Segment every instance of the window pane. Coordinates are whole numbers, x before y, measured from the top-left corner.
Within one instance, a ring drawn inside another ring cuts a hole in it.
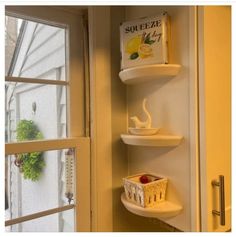
[[[9,232],[71,232],[75,231],[74,218],[74,211],[73,209],[43,217],[29,221],[14,225],[7,227],[6,226],[6,231]],[[60,217],[62,216],[64,217],[63,222],[59,222],[58,220],[62,218]],[[56,224],[49,224],[51,223],[58,223]]]
[[[70,204],[74,204],[74,193],[75,179],[74,166],[75,162],[74,155],[75,154],[74,149],[65,149],[63,150],[56,150],[44,152],[36,152],[13,155],[7,156],[5,164],[6,174],[6,183],[7,203],[5,212],[6,220],[8,220],[27,215]],[[73,216],[68,216],[63,214],[58,214],[58,218],[41,219],[40,226],[42,226],[42,231],[52,228],[53,229],[57,228],[64,223],[73,223],[74,219]],[[31,226],[32,230],[38,228],[37,220],[33,226]]]
[[[66,92],[66,86],[49,85],[29,83],[24,83],[6,82],[5,86],[6,110],[5,123],[6,121],[6,142],[10,142],[27,140],[44,139],[65,138],[67,135],[67,115]]]
[[[66,80],[65,73],[65,29],[35,22],[7,16],[5,18],[5,75],[8,76],[32,78],[59,80]]]

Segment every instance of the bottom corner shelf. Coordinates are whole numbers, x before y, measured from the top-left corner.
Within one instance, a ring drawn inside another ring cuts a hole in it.
[[[141,216],[155,218],[165,219],[173,217],[179,214],[183,208],[182,206],[178,205],[168,201],[165,201],[161,203],[156,207],[143,208],[143,207],[138,206],[133,203],[129,202],[126,198],[125,193],[122,193],[121,198],[121,200],[126,209],[134,214]]]

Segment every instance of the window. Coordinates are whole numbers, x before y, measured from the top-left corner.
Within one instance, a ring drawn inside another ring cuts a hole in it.
[[[5,98],[6,104],[5,123],[6,156],[5,156],[7,207],[5,212],[6,218],[6,231],[89,231],[90,210],[89,203],[89,138],[84,137],[86,129],[85,121],[85,106],[84,49],[83,39],[84,35],[82,15],[73,14],[51,7],[41,7],[7,7],[5,34]],[[48,219],[49,214],[54,216]]]
[[[54,214],[54,218],[45,218],[40,220],[40,230],[39,227],[39,223],[35,221],[29,224],[28,222],[21,222],[22,217],[29,216],[33,214],[43,212],[57,208],[62,211],[66,209],[68,210],[74,208],[74,196],[75,192],[74,185],[74,157],[75,153],[74,149],[66,149],[62,150],[55,150],[40,152],[23,153],[7,156],[6,164],[7,177],[8,197],[9,207],[6,212],[6,217],[7,225],[13,223],[20,223],[9,227],[8,231],[34,231],[32,230],[48,231],[49,229],[63,231],[66,225],[66,229],[73,229],[74,223],[74,217],[73,212],[69,215],[59,212]],[[37,162],[33,163],[36,157]]]

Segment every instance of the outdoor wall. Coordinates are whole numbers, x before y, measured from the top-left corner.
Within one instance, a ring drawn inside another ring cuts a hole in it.
[[[29,180],[21,179],[21,197],[22,207],[21,205],[22,216],[32,213],[56,207],[59,205],[59,184],[58,180],[60,177],[60,161],[57,156],[57,151],[44,152],[44,158],[46,165],[40,178],[39,181],[33,182]],[[56,88],[42,86],[42,87],[21,92],[18,96],[19,104],[19,120],[25,119],[34,121],[37,125],[42,134],[46,137],[50,136],[57,137],[57,131],[57,112],[56,110],[57,106],[55,102],[56,94]],[[36,231],[46,231],[51,230],[53,225],[53,231],[58,231],[58,221],[55,215],[51,218],[46,218],[49,220],[39,219],[39,222],[36,222],[32,228],[32,223],[26,222],[22,224],[22,231],[29,231],[33,228]],[[32,113],[32,104],[34,101],[37,105],[37,109],[35,114]]]

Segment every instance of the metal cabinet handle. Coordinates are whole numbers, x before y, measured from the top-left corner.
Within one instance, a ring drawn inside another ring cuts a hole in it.
[[[215,186],[219,187],[219,191],[220,207],[220,211],[214,210],[212,210],[212,213],[216,215],[220,216],[220,225],[224,226],[225,224],[225,200],[224,183],[224,177],[223,175],[219,175],[219,181],[215,180],[212,181],[212,185]]]

